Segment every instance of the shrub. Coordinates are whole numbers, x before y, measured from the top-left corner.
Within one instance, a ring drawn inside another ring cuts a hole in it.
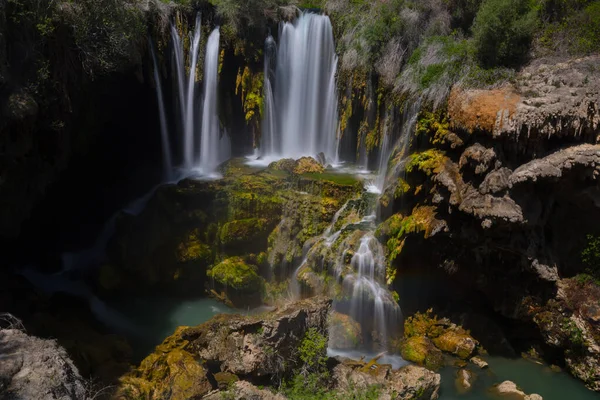
[[[527,57],[533,36],[538,22],[536,9],[532,7],[531,0],[485,0],[478,12],[473,25],[473,37],[477,56],[481,64],[487,67],[500,65],[505,66],[519,66]]]

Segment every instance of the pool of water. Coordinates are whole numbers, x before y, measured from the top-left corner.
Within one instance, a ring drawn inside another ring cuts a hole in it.
[[[461,395],[455,387],[456,369],[450,367],[441,371],[442,380],[439,400],[498,400],[498,397],[489,394],[489,388],[508,379],[514,382],[527,394],[537,393],[547,400],[600,400],[600,395],[585,388],[584,384],[571,376],[566,372],[555,372],[545,365],[541,365],[527,359],[510,359],[498,357],[483,357],[489,364],[489,369],[481,370],[473,366],[467,367],[477,375],[472,390]]]
[[[155,346],[161,343],[165,338],[169,336],[180,326],[195,326],[207,321],[218,314],[238,312],[211,298],[202,298],[187,300],[156,297],[158,298],[143,298],[129,299],[125,302],[111,305],[116,310],[134,326],[134,332],[125,333],[133,349],[135,363],[139,361],[152,352]]]

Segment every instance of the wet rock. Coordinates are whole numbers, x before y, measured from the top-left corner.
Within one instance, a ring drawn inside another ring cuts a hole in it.
[[[293,173],[298,175],[308,173],[320,173],[324,172],[325,168],[318,161],[311,157],[302,157],[296,161],[294,168]]]
[[[512,400],[544,400],[541,396],[536,394],[526,395],[523,391],[519,389],[515,383],[511,381],[505,381],[491,388],[491,392],[504,398]]]
[[[465,393],[471,390],[474,382],[475,376],[472,372],[466,369],[460,369],[457,374],[455,381],[455,385],[459,393]]]
[[[214,374],[215,382],[216,380],[217,384],[218,389],[222,390],[226,390],[227,389],[236,382],[240,380],[237,376],[237,375],[226,372],[218,372]]]
[[[478,357],[474,357],[469,360],[478,367],[482,369],[488,368],[489,364],[482,359]]]
[[[329,319],[329,347],[336,349],[353,349],[358,347],[362,342],[362,333],[360,324],[349,316],[338,312],[331,312]]]
[[[208,277],[213,279],[216,286],[224,291],[229,299],[237,306],[242,306],[255,305],[260,303],[260,293],[264,285],[264,279],[258,275],[258,268],[245,262],[241,257],[232,257],[222,261],[207,272]]]
[[[0,393],[3,399],[11,400],[24,399],[55,400],[79,400],[85,398],[86,390],[84,382],[75,366],[64,349],[53,340],[45,340],[30,336],[21,331],[13,329],[0,330]]]

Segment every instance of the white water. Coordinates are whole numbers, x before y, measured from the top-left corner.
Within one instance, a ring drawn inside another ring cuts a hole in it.
[[[165,109],[162,87],[159,71],[159,68],[153,42],[149,37],[149,45],[153,61],[154,69],[154,75],[156,90],[157,100],[159,108],[159,113],[161,133],[161,140],[163,159],[164,178],[168,180],[172,178],[173,168],[171,153],[171,149]]]
[[[277,56],[277,46],[272,36],[270,34],[265,41],[264,72],[264,78],[263,95],[264,109],[262,125],[262,145],[259,152],[263,156],[267,156],[270,154],[276,154],[280,152],[276,145],[276,138],[275,103],[272,84],[275,74],[275,64]]]
[[[191,47],[190,62],[189,69],[188,84],[186,92],[187,98],[185,105],[184,146],[183,150],[184,156],[184,167],[188,169],[192,167],[194,163],[194,158],[195,112],[196,108],[195,103],[195,86],[197,63],[199,47],[201,35],[201,16],[199,12],[196,17],[195,29]]]
[[[200,150],[200,168],[203,173],[207,174],[213,172],[219,164],[227,159],[230,153],[230,146],[229,141],[226,135],[221,135],[220,124],[218,116],[217,102],[218,98],[217,88],[218,78],[219,52],[220,31],[218,27],[210,35],[207,42],[205,57],[204,80],[204,94],[202,118],[201,143]]]
[[[177,98],[179,103],[177,105],[179,110],[181,121],[181,127],[185,132],[186,118],[185,73],[186,75],[185,69],[183,47],[179,34],[174,24],[171,24],[171,39],[173,51],[173,69],[175,72],[174,77],[176,78],[177,88]],[[185,153],[185,142],[182,149]]]
[[[330,162],[336,162],[337,148],[336,128],[338,124],[336,79],[337,61],[331,23],[327,16],[304,13],[293,23],[283,23],[280,27],[280,36],[275,75],[275,82],[268,80],[273,97],[266,114],[272,124],[263,127],[263,155],[270,156],[297,158],[308,155],[315,156],[322,151]],[[266,98],[267,104],[272,99]]]

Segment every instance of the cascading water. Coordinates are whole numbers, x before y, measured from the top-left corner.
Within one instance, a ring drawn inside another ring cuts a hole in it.
[[[204,94],[202,120],[200,155],[200,166],[203,173],[212,173],[216,167],[229,156],[230,150],[230,145],[226,135],[221,135],[220,129],[220,125],[217,112],[217,91],[218,75],[220,31],[218,27],[210,34],[207,43],[205,57],[204,80]]]
[[[155,82],[157,99],[159,108],[159,114],[161,133],[161,140],[163,159],[164,176],[166,180],[171,179],[173,172],[173,168],[171,156],[171,148],[168,130],[161,82],[158,64],[153,42],[149,37],[149,45],[154,67],[154,78]]]
[[[276,140],[275,103],[273,93],[273,88],[272,84],[275,74],[275,63],[277,55],[277,47],[273,38],[270,34],[265,41],[264,72],[263,101],[264,109],[262,131],[262,144],[260,150],[262,156],[279,153],[280,151],[276,146]]]
[[[269,79],[274,101],[268,106],[277,105],[268,110],[272,116],[273,125],[263,127],[263,154],[272,157],[289,157],[296,158],[307,155],[314,155],[323,152],[329,160],[335,162],[337,139],[336,129],[338,124],[336,79],[337,61],[331,23],[327,16],[308,13],[303,13],[294,24],[285,22],[280,28],[280,40],[276,58],[275,81]]]
[[[197,13],[194,34],[191,46],[190,62],[189,69],[188,84],[186,93],[187,97],[185,105],[184,145],[184,166],[188,169],[192,167],[194,162],[194,138],[195,128],[194,124],[195,116],[195,86],[197,62],[201,35],[201,15]]]

